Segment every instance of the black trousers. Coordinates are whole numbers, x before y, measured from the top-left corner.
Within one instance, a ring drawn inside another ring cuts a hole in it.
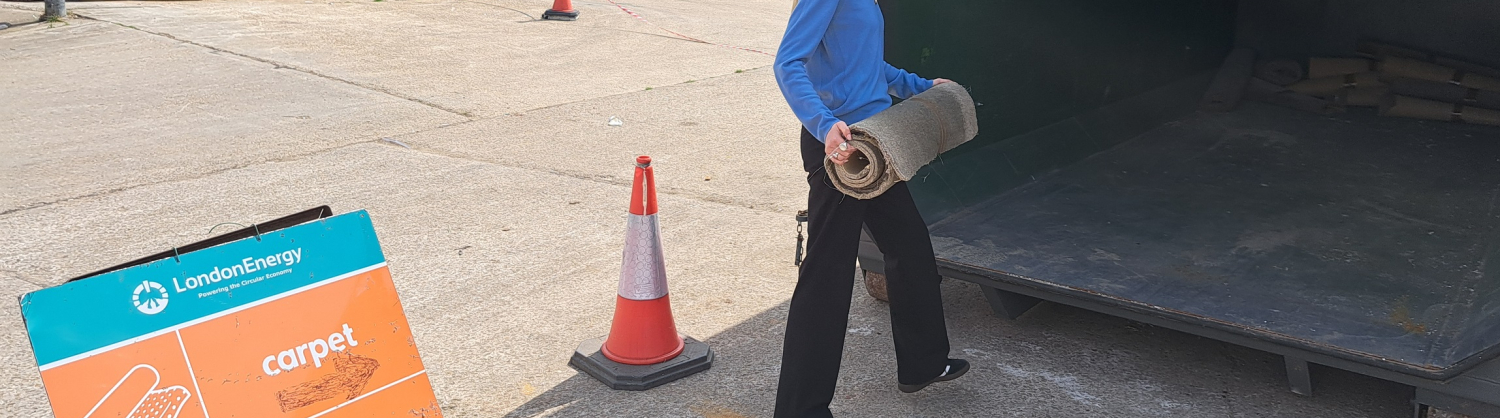
[[[949,349],[940,291],[940,282],[929,233],[903,181],[879,196],[865,201],[847,196],[832,186],[823,167],[824,145],[804,129],[801,138],[801,152],[809,183],[808,250],[790,303],[775,410],[775,417],[831,417],[828,407],[834,396],[846,332],[855,276],[854,269],[862,225],[866,225],[884,256],[893,337],[896,351],[898,382],[911,385],[931,380],[943,372]]]

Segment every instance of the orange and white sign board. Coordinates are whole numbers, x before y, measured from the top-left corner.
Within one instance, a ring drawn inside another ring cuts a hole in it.
[[[22,311],[54,413],[58,418],[397,417],[438,417],[442,416],[367,213],[361,211],[312,222],[151,263],[90,277],[22,296]]]

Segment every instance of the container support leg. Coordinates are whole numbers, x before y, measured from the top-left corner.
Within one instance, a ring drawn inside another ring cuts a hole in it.
[[[1309,364],[1306,360],[1289,356],[1284,356],[1286,371],[1291,391],[1299,395],[1308,396],[1312,395],[1312,386],[1309,368]]]
[[[1438,414],[1432,414],[1432,410],[1440,410],[1447,413],[1441,416],[1452,416],[1495,417],[1500,416],[1500,405],[1493,404],[1488,401],[1481,401],[1450,394],[1439,392],[1429,388],[1418,387],[1415,391],[1413,402],[1416,417],[1423,418]]]
[[[1429,406],[1413,401],[1413,405],[1414,409],[1413,418],[1428,418],[1430,409]]]
[[[1042,301],[1037,298],[994,288],[989,286],[981,285],[983,293],[991,307],[995,316],[1013,320],[1017,318]]]

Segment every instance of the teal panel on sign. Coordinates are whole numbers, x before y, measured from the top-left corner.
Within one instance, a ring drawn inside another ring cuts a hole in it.
[[[98,275],[23,295],[20,304],[38,364],[45,369],[48,364],[189,323],[226,311],[267,299],[286,292],[380,264],[385,261],[368,214],[360,211],[312,222],[154,262]]]

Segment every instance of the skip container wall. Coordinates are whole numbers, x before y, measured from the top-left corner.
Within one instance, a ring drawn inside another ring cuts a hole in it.
[[[1362,41],[1377,41],[1496,68],[1500,59],[1500,2],[1364,0],[1155,0],[953,1],[881,0],[887,21],[887,61],[925,76],[950,78],[970,87],[979,109],[980,137],[927,166],[909,185],[930,227],[943,275],[980,284],[998,314],[1014,318],[1041,300],[1072,305],[1284,355],[1293,391],[1310,395],[1309,361],[1415,386],[1414,410],[1421,415],[1431,406],[1478,416],[1500,416],[1500,263],[1491,261],[1500,251],[1500,127],[1379,116],[1375,108],[1351,107],[1341,114],[1313,113],[1247,100],[1227,112],[1200,111],[1200,99],[1233,49],[1251,48],[1259,59],[1290,58],[1305,66],[1310,57],[1354,57]],[[873,243],[861,246],[861,266],[875,273],[883,268]]]

